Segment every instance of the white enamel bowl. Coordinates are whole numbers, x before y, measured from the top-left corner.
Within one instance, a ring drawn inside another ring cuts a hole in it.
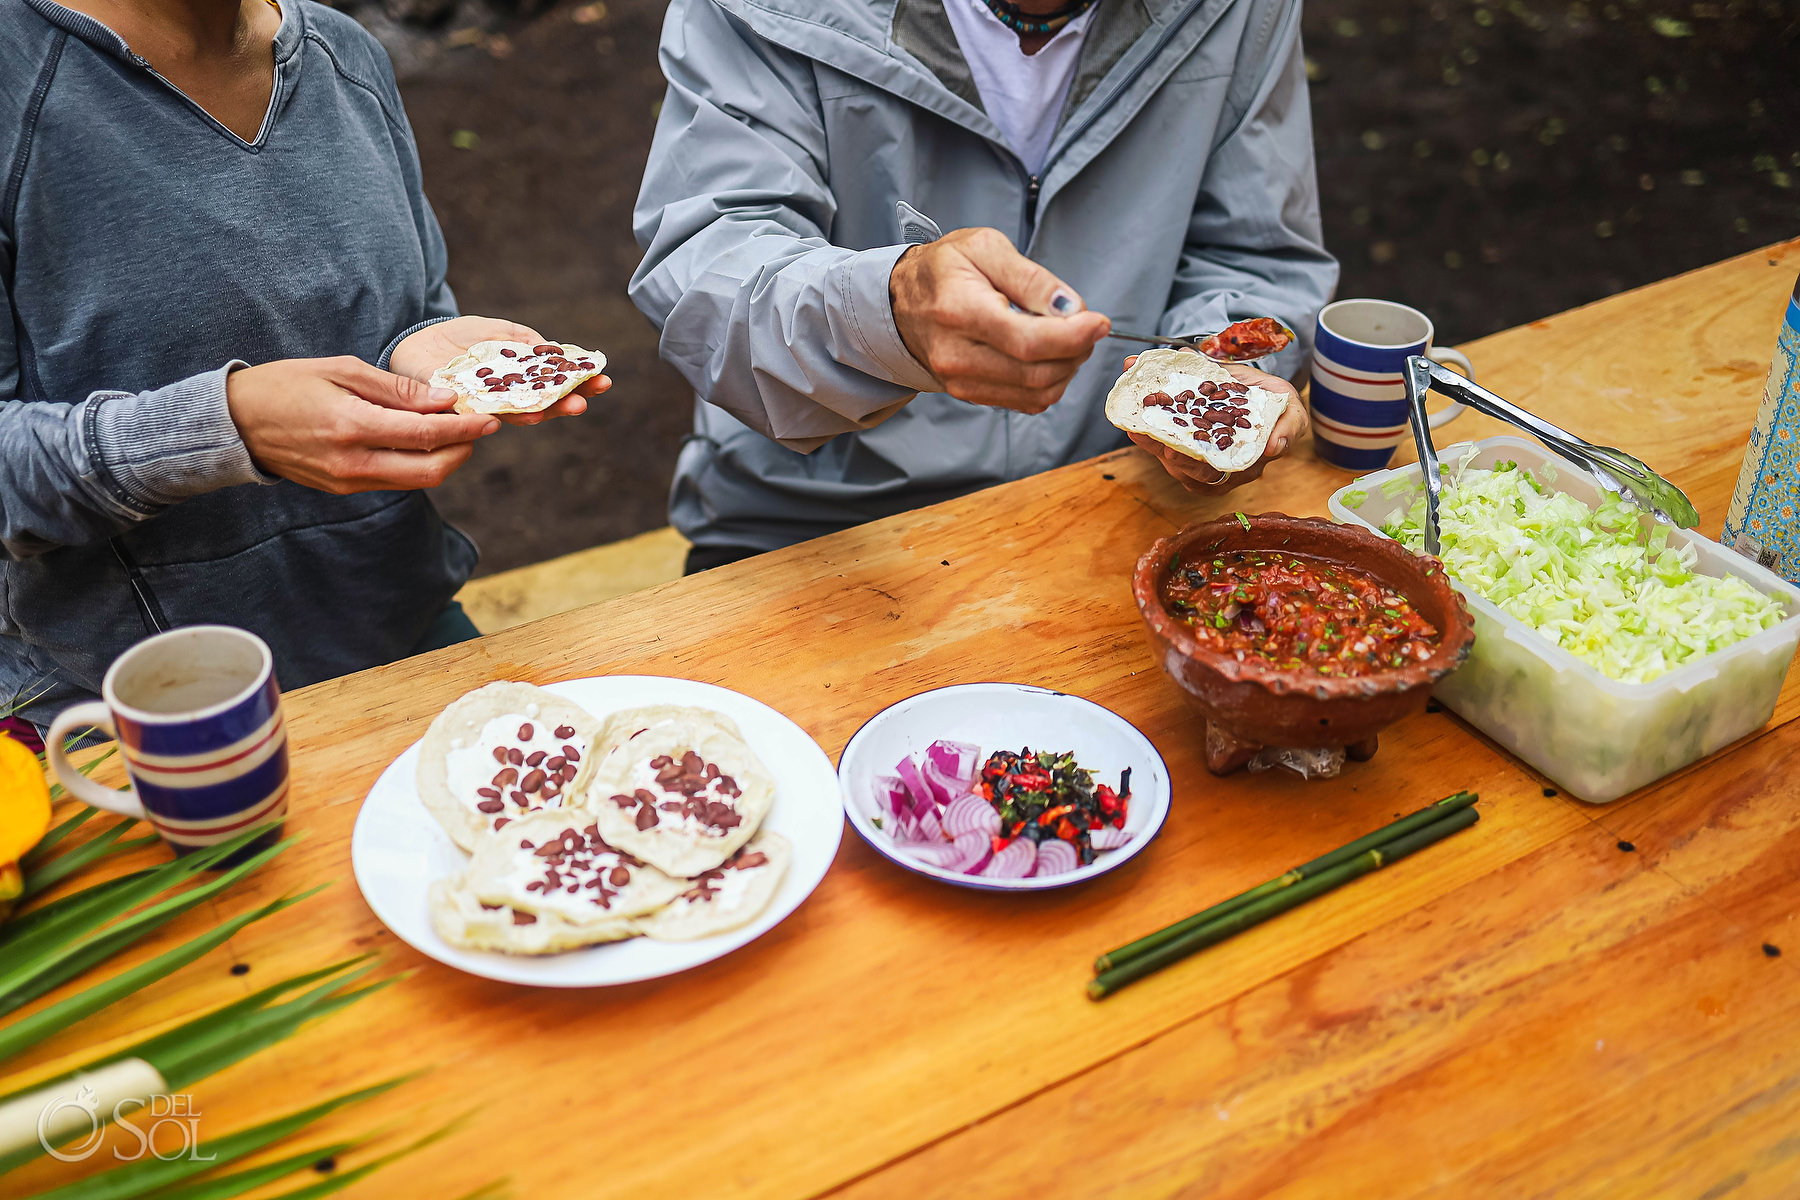
[[[1083,698],[1030,685],[980,682],[920,692],[879,712],[851,738],[840,757],[839,772],[852,827],[879,853],[904,869],[958,886],[990,891],[1029,892],[1071,886],[1115,869],[1139,854],[1160,831],[1169,811],[1171,790],[1167,766],[1151,742],[1124,718]],[[1117,787],[1121,770],[1131,768],[1131,797],[1125,829],[1134,836],[1123,848],[1100,853],[1094,862],[1069,873],[1041,878],[1003,879],[963,874],[922,862],[899,849],[890,831],[876,826],[871,818],[888,816],[875,784],[876,777],[893,774],[896,763],[941,739],[978,744],[982,761],[999,749],[1070,751],[1096,782]]]

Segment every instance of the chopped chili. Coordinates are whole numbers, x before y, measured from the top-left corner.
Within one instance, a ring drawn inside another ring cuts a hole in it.
[[[1172,564],[1161,592],[1167,611],[1192,627],[1202,644],[1242,660],[1254,656],[1282,669],[1307,670],[1330,676],[1356,676],[1394,669],[1429,658],[1441,633],[1412,607],[1407,599],[1364,570],[1308,555],[1255,550],[1222,552]]]
[[[1086,865],[1095,860],[1090,831],[1107,825],[1122,829],[1128,814],[1130,795],[1130,768],[1122,771],[1118,790],[1104,784],[1095,786],[1090,772],[1078,766],[1071,753],[1033,752],[1027,747],[1018,752],[995,751],[981,770],[978,791],[1000,812],[1003,833],[991,839],[995,853],[1020,836],[1039,843],[1054,838],[1068,841],[1075,847],[1079,863]]]

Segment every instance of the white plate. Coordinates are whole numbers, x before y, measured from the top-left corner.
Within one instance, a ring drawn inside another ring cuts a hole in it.
[[[1023,684],[981,683],[946,687],[914,695],[878,713],[852,737],[841,755],[839,772],[845,791],[847,812],[854,828],[876,851],[906,869],[959,886],[992,891],[1039,891],[1080,883],[1114,869],[1141,852],[1159,832],[1169,812],[1171,790],[1167,766],[1151,742],[1123,717],[1080,697]],[[939,738],[979,744],[982,761],[999,749],[1069,751],[1098,783],[1116,785],[1122,768],[1131,768],[1131,799],[1125,829],[1134,836],[1123,848],[1100,853],[1092,863],[1073,872],[1041,878],[996,879],[958,873],[916,859],[898,850],[891,833],[872,824],[871,816],[884,814],[874,784],[875,777],[894,774],[895,765],[909,754],[920,754]]]
[[[414,785],[419,743],[415,742],[382,773],[362,806],[352,836],[352,863],[358,885],[374,913],[395,935],[428,957],[476,975],[509,982],[554,987],[587,987],[620,984],[669,975],[716,959],[763,935],[799,906],[817,886],[835,857],[843,828],[839,784],[828,757],[804,730],[768,705],[721,687],[676,678],[622,675],[572,680],[548,685],[546,689],[572,700],[600,718],[620,708],[654,704],[677,704],[710,708],[730,716],[776,780],[776,800],[762,827],[782,834],[792,845],[793,857],[785,879],[767,909],[751,925],[692,942],[659,942],[643,937],[547,956],[517,956],[459,949],[443,941],[431,923],[426,897],[429,884],[462,868],[468,859],[424,808]]]

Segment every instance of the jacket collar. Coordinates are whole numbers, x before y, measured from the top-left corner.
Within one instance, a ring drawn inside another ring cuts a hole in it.
[[[1007,153],[1004,135],[981,107],[973,81],[938,0],[694,0],[717,5],[767,41],[874,86],[982,136]],[[1230,6],[1243,0],[1099,0],[1101,9],[1083,52],[1047,163],[1040,205],[1106,147]]]
[[[891,25],[892,44],[910,54],[950,91],[976,109],[983,109],[977,88],[943,6],[961,0],[898,0]],[[1143,0],[1101,0],[1082,46],[1076,73],[1058,122],[1060,128],[1153,22]]]

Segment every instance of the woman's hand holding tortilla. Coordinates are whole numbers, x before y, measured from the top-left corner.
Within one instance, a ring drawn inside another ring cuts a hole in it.
[[[374,490],[407,490],[437,486],[469,458],[475,440],[499,429],[498,419],[488,415],[455,413],[453,392],[381,370],[356,357],[284,360],[233,371],[227,379],[227,402],[231,416],[255,463],[265,472],[329,493],[342,494]]]
[[[1304,404],[1296,389],[1289,381],[1241,364],[1222,363],[1223,367],[1240,381],[1287,397],[1288,403],[1272,430],[1264,453],[1256,463],[1246,469],[1225,475],[1201,460],[1187,456],[1164,444],[1142,434],[1128,433],[1130,440],[1153,456],[1175,480],[1190,492],[1206,495],[1220,495],[1260,477],[1267,463],[1282,456],[1294,441],[1304,434],[1309,427]],[[1138,356],[1132,355],[1124,360],[1123,369],[1129,370]]]
[[[935,376],[945,392],[968,403],[1039,414],[1055,403],[1096,344],[1110,332],[1109,319],[1087,310],[1073,289],[1019,252],[1005,235],[992,228],[965,228],[903,253],[890,275],[890,297],[897,329],[911,354]]]
[[[390,370],[429,385],[433,372],[480,341],[510,341],[540,344],[547,340],[531,327],[501,319],[471,315],[458,317],[426,326],[402,340],[390,356]],[[587,410],[587,398],[605,392],[611,385],[610,379],[602,375],[585,382],[570,394],[540,412],[499,415],[498,419],[520,426],[530,426],[558,417],[579,415]]]

